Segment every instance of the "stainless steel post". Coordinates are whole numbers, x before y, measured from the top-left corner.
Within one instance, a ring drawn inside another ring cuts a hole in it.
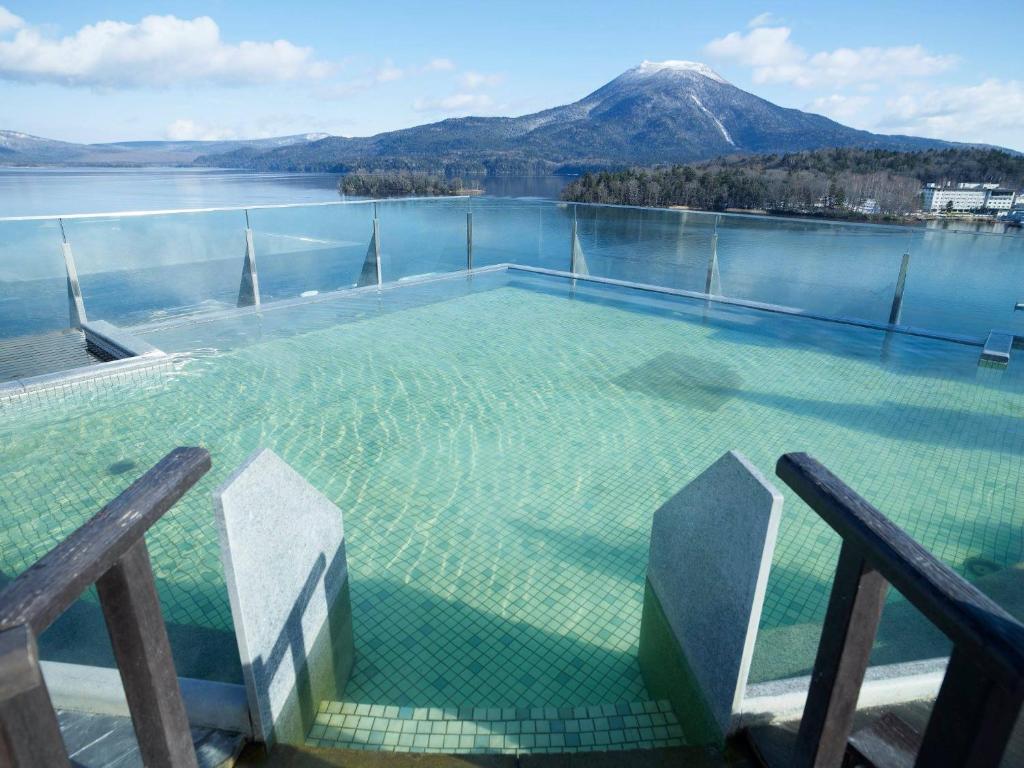
[[[570,272],[575,275],[577,271],[576,265],[577,247],[577,226],[576,207],[574,204],[573,209],[573,216],[571,228],[570,251]]]
[[[715,228],[711,238],[711,251],[708,265],[705,288],[705,294],[713,294],[715,276],[718,272],[718,257],[717,253],[718,233],[718,225],[721,217],[717,215],[715,223]]]
[[[87,322],[87,317],[85,309],[78,276],[70,244],[67,239],[62,219],[58,219],[61,233],[61,248],[64,260],[66,272],[69,316],[69,327],[74,328],[80,328],[83,323]]]
[[[900,319],[906,280],[909,266],[910,255],[907,251],[902,257],[901,266],[893,298],[889,319],[889,324],[891,325],[899,323]]]
[[[256,265],[253,232],[250,225],[248,210],[245,211],[246,225],[245,233],[246,243],[246,250],[237,303],[238,307],[253,306],[259,307],[261,303],[258,276]]]
[[[380,235],[380,227],[379,218],[377,218],[375,209],[375,216],[373,222],[373,238],[374,256],[376,264],[376,281],[378,286],[382,285],[382,271],[381,258]]]

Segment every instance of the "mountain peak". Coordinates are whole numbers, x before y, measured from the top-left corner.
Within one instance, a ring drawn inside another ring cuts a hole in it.
[[[721,75],[705,64],[698,62],[679,60],[654,61],[644,60],[641,64],[629,71],[634,74],[644,76],[665,72],[686,73],[695,73],[721,83],[729,83]]]

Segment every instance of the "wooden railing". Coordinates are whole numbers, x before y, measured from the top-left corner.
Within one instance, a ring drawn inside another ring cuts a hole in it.
[[[39,668],[36,638],[88,588],[95,582],[144,764],[150,768],[196,767],[196,758],[144,537],[145,533],[212,466],[208,452],[200,448],[176,448],[102,510],[13,581],[0,595],[0,765],[26,767],[69,766],[56,715]]]
[[[999,765],[1024,702],[1024,626],[935,557],[809,455],[798,453],[781,456],[776,473],[842,537],[842,545],[802,720],[787,764],[799,768],[827,768],[841,766],[888,586],[892,585],[953,642],[952,654],[916,758],[916,766],[970,768]]]

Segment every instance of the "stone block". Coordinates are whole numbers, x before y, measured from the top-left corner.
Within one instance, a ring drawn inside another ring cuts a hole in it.
[[[270,450],[256,452],[213,496],[220,536],[222,557],[255,736],[264,742],[302,744],[322,699],[341,699],[354,659],[351,612],[342,514],[339,509]]]
[[[670,699],[690,744],[720,743],[728,732],[733,711],[739,708],[747,679],[782,508],[782,495],[740,453],[728,452],[661,507],[654,516],[639,648],[640,667],[652,699]]]

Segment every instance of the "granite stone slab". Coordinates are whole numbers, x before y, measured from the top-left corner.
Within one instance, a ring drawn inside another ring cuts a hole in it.
[[[661,507],[654,515],[640,644],[640,665],[651,696],[670,698],[684,727],[698,719],[694,709],[706,709],[709,727],[686,734],[691,743],[721,739],[728,731],[733,711],[740,706],[746,683],[782,507],[782,495],[738,452],[728,452]]]
[[[339,509],[271,451],[259,450],[213,495],[226,581],[256,738],[268,742],[301,743],[312,724],[319,700],[342,697],[354,657],[342,514]]]

